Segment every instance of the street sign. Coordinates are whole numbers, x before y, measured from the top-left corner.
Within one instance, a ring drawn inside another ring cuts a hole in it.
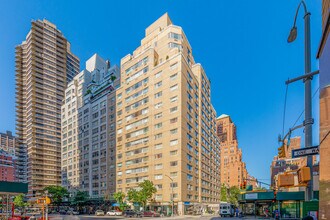
[[[315,147],[304,148],[293,150],[292,151],[292,158],[296,158],[306,156],[319,154],[319,146],[313,146]]]

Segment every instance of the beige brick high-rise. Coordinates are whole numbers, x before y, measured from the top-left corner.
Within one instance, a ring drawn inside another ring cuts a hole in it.
[[[218,139],[216,136],[215,111],[211,104],[210,93],[210,83],[201,65],[194,61],[191,47],[181,27],[173,25],[168,15],[165,14],[147,28],[140,46],[130,55],[125,56],[121,61],[121,87],[117,91],[117,191],[127,192],[131,188],[137,187],[138,183],[149,178],[156,185],[157,191],[152,205],[156,208],[170,209],[171,193],[172,185],[175,209],[178,214],[191,213],[195,207],[218,206],[219,201],[220,181],[219,168],[220,164]],[[170,179],[173,178],[173,186]]]
[[[16,114],[17,112],[16,125],[17,133],[19,144],[27,148],[28,158],[27,170],[29,189],[29,196],[42,190],[47,185],[61,185],[61,106],[64,96],[64,92],[68,82],[79,72],[79,59],[70,52],[70,44],[55,25],[46,20],[37,20],[31,22],[32,26],[23,43],[16,47]]]
[[[217,134],[220,140],[221,148],[221,183],[229,187],[233,186],[237,186],[239,187],[248,176],[246,165],[242,160],[242,150],[238,146],[238,142],[236,132],[236,125],[232,121],[231,116],[223,114],[217,118]]]

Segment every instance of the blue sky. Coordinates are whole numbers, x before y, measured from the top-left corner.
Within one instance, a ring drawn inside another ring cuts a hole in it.
[[[270,182],[269,168],[272,158],[277,152],[277,136],[282,130],[282,122],[285,88],[284,80],[303,74],[304,70],[303,23],[303,11],[300,12],[297,22],[298,30],[298,39],[290,45],[286,41],[299,0],[284,0],[270,1],[258,0],[244,1],[240,0],[188,1],[161,0],[132,1],[38,1],[34,0],[26,1],[2,1],[0,12],[0,98],[2,105],[0,109],[0,131],[15,130],[15,92],[14,47],[23,41],[30,28],[31,19],[47,19],[56,24],[70,42],[72,51],[80,58],[82,69],[86,60],[96,52],[105,58],[110,59],[113,64],[119,64],[121,58],[138,47],[143,36],[145,28],[167,11],[174,24],[182,26],[192,46],[195,61],[202,64],[212,83],[212,99],[218,115],[224,113],[230,115],[237,126],[238,131],[239,145],[243,150],[243,158],[247,164],[248,171],[257,178]],[[286,126],[286,130],[296,121],[304,106],[303,99],[304,95],[303,84],[299,82],[290,85],[288,94]],[[312,14],[311,18],[313,70],[319,69],[315,56],[321,33],[321,0],[306,0],[308,8]],[[318,143],[318,93],[313,101],[315,123],[314,128],[314,144]],[[313,92],[318,89],[318,75],[313,82]],[[302,136],[302,130],[293,133]]]

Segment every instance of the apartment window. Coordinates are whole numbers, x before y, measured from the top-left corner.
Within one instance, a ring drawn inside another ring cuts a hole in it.
[[[160,154],[155,154],[154,157],[155,159],[159,159],[162,158],[162,153],[158,153]]]
[[[154,95],[155,98],[158,98],[162,96],[162,91],[159,92]]]
[[[171,130],[170,129],[170,134],[176,134],[178,131],[178,129],[176,128]]]
[[[121,93],[117,95],[117,98],[119,101],[122,97],[122,93]]]
[[[162,200],[162,194],[156,194],[155,197],[156,200]]]
[[[174,183],[170,183],[170,187],[173,188],[171,187],[176,188],[178,187],[178,183],[176,182],[172,182]]]
[[[178,99],[178,97],[176,96],[172,97],[171,96],[170,101],[171,103],[176,102]]]
[[[170,151],[170,155],[172,156],[177,155],[178,151],[176,150],[172,151]]]
[[[155,170],[158,170],[163,168],[163,164],[156,164],[155,166]]]
[[[174,90],[178,89],[178,85],[177,84],[175,85],[170,87],[170,91],[174,91]]]
[[[163,103],[162,102],[158,102],[160,103],[155,104],[155,109],[158,109],[162,107]]]
[[[157,82],[154,86],[155,88],[156,89],[162,86],[162,81]]]
[[[157,190],[161,190],[162,188],[162,184],[156,184],[155,186]]]
[[[155,129],[158,129],[162,127],[162,123],[158,123],[155,125]]]
[[[176,106],[171,108],[170,109],[170,113],[173,113],[177,111],[178,109],[178,107]]]
[[[168,35],[168,38],[171,38],[177,40],[181,40],[182,38],[182,36],[180,34],[172,32],[171,31]]]
[[[157,150],[162,148],[162,144],[160,143],[155,145],[155,149]]]
[[[162,137],[162,133],[158,133],[160,134],[156,134],[154,137],[155,140],[161,138]]]
[[[192,156],[189,154],[187,154],[187,159],[190,161],[192,161]]]
[[[188,164],[187,165],[187,169],[190,171],[192,171],[192,165]]]
[[[162,113],[159,113],[155,115],[155,119],[158,119],[162,117]]]
[[[170,80],[174,80],[177,79],[178,74],[176,73],[170,76]]]
[[[177,177],[178,176],[178,172],[170,172],[170,177],[173,178]]]
[[[154,176],[156,181],[157,180],[163,179],[163,175],[161,174],[157,174]]]
[[[161,70],[160,72],[159,72],[155,74],[155,78],[159,78],[161,76],[162,72]]]
[[[178,118],[176,117],[171,119],[170,120],[171,125],[172,123],[176,123],[178,120]]]
[[[170,146],[173,146],[178,144],[178,139],[174,139],[176,140],[171,140],[170,142]]]
[[[176,161],[172,161],[169,163],[171,164],[169,165],[173,167],[178,165],[178,162]]]
[[[187,180],[192,181],[193,180],[193,176],[191,174],[187,174]]]

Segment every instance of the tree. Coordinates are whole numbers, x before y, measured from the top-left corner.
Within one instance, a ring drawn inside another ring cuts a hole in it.
[[[47,191],[52,203],[54,203],[58,205],[59,206],[62,201],[62,199],[68,197],[69,193],[67,189],[61,186],[48,186],[44,188],[44,192]]]
[[[22,208],[22,209],[24,213],[25,208],[27,205],[27,204],[24,200],[24,195],[22,194],[20,194],[16,196],[15,197],[13,202],[16,207]]]
[[[145,208],[146,205],[148,201],[152,198],[153,194],[157,192],[157,190],[154,185],[152,181],[148,180],[143,181],[145,182],[139,183],[138,187],[139,185],[140,190],[132,189],[129,190],[127,196],[128,194],[128,200],[134,203],[137,203]]]
[[[117,192],[113,194],[113,197],[119,205],[119,208],[122,212],[125,209],[126,205],[124,202],[124,198],[126,197],[125,193],[121,192]]]
[[[221,189],[221,193],[220,197],[221,195],[220,201],[224,202],[228,202],[228,194],[227,196],[228,192],[228,189],[225,184],[222,184]]]
[[[114,75],[112,75],[111,74],[110,79],[112,82],[116,80],[118,78]]]
[[[237,186],[233,186],[229,188],[229,201],[231,204],[238,205],[238,195],[240,194],[240,190]]]
[[[78,205],[76,206],[80,206],[82,205],[87,201],[89,196],[88,196],[87,192],[81,191],[77,191],[76,195],[75,195],[73,200],[74,204]]]
[[[157,190],[152,181],[148,180],[146,180],[139,184],[140,189],[141,187],[140,194],[140,203],[145,207],[149,199],[150,200],[153,196],[153,194],[157,192]]]

